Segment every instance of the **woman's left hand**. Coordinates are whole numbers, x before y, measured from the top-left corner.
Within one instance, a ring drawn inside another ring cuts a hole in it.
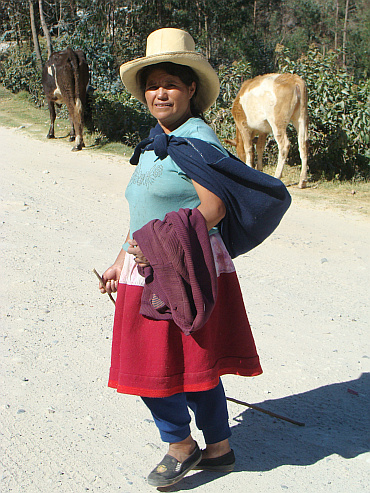
[[[150,265],[149,261],[147,260],[136,241],[132,239],[129,239],[128,242],[130,245],[127,250],[128,254],[133,254],[135,257],[135,262],[141,267],[145,267],[149,265]]]

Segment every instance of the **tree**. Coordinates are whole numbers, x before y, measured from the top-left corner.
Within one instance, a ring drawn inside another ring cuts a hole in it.
[[[339,13],[339,0],[336,0],[335,17],[335,32],[334,45],[334,49],[337,50],[338,48],[338,31]]]
[[[343,32],[343,66],[346,67],[346,58],[347,40],[347,30],[348,18],[349,4],[349,0],[346,0],[345,9],[345,14]]]
[[[41,24],[44,33],[47,43],[48,57],[49,59],[53,51],[52,46],[50,33],[45,20],[43,5],[43,1],[39,0],[39,12]]]
[[[29,0],[29,9],[31,28],[36,58],[38,65],[39,72],[41,73],[43,68],[43,64],[40,47],[35,19],[33,0]]]

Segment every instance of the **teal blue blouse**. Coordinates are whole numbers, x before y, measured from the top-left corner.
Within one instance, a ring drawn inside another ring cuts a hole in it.
[[[130,230],[131,234],[146,224],[151,220],[156,219],[163,220],[167,212],[177,211],[181,208],[195,208],[201,203],[191,180],[168,155],[163,161],[157,157],[153,151],[146,151],[141,154],[139,162],[126,189],[125,196],[129,203],[130,217]],[[178,137],[190,137],[200,139],[212,144],[227,154],[213,130],[200,118],[191,118],[171,133]],[[127,249],[126,243],[123,249]]]

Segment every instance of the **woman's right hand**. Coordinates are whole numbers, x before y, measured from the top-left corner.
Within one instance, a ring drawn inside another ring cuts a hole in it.
[[[113,265],[110,267],[103,273],[102,278],[105,284],[105,288],[101,282],[99,282],[99,288],[102,294],[108,292],[109,294],[114,293],[117,291],[119,281],[123,266],[126,253],[123,249],[121,249]]]
[[[117,292],[118,284],[122,269],[122,266],[118,266],[114,264],[110,267],[103,273],[102,278],[105,284],[105,288],[101,282],[99,282],[99,289],[102,294],[108,292],[109,294]]]

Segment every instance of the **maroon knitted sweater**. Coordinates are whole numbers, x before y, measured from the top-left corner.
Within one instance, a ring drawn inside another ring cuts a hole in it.
[[[172,319],[187,336],[202,327],[208,319],[214,307],[217,296],[217,277],[213,255],[205,220],[199,210],[195,209],[181,209],[177,212],[167,213],[163,221],[153,219],[139,230],[133,233],[133,237],[137,242],[141,250],[150,263],[149,267],[139,268],[139,272],[146,278],[141,303],[140,313],[147,317],[159,320]]]

